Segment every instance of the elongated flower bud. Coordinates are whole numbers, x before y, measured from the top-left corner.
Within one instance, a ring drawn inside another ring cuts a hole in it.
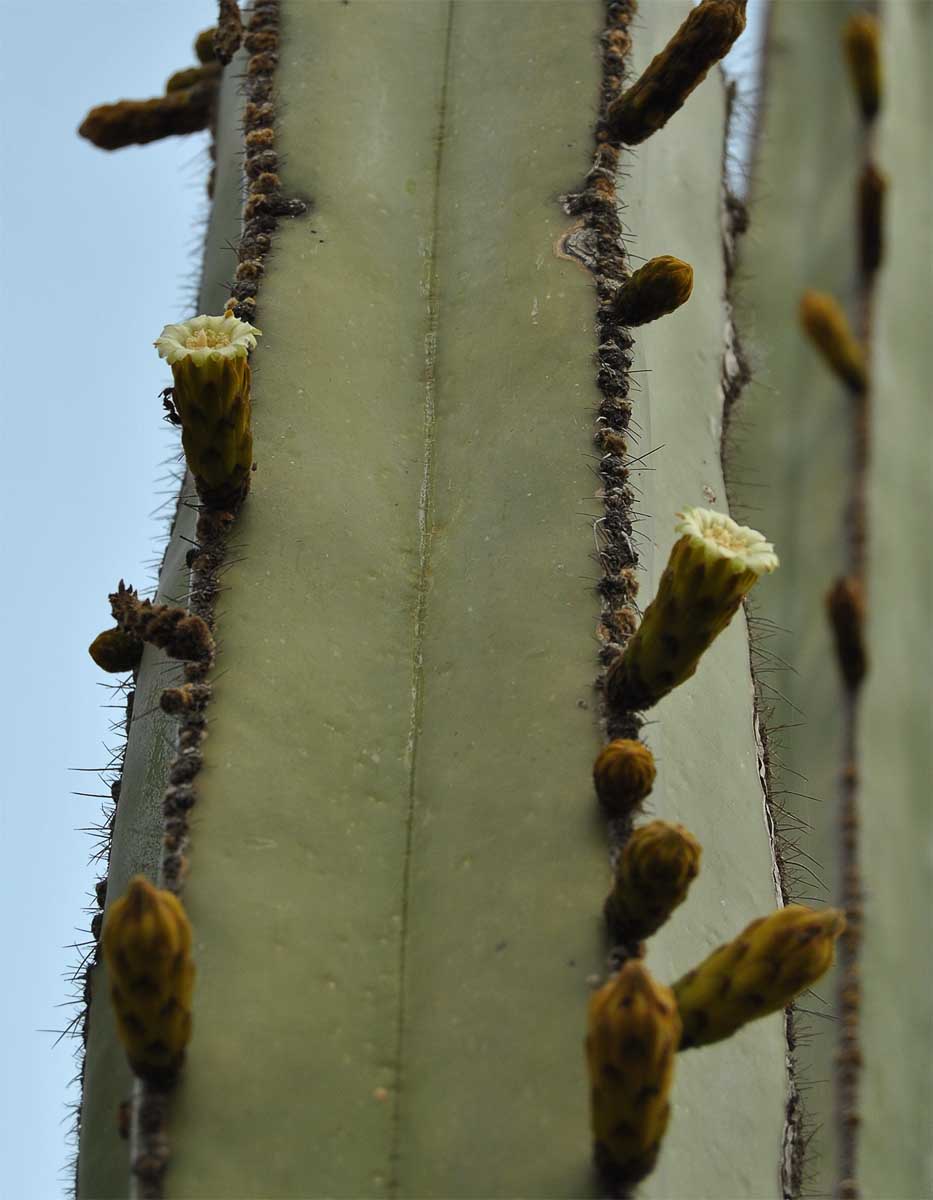
[[[616,868],[613,888],[606,902],[605,913],[610,930],[619,941],[627,943],[646,939],[666,922],[675,908],[685,901],[691,883],[698,873],[701,854],[701,845],[682,825],[656,820],[635,830],[626,843]]]
[[[826,596],[827,609],[833,634],[840,671],[849,688],[857,688],[865,676],[867,668],[867,657],[864,635],[865,603],[862,585],[856,577],[838,578]]]
[[[136,589],[128,588],[121,579],[116,593],[110,594],[111,612],[120,629],[145,642],[149,642],[165,650],[171,657],[192,661],[207,661],[214,654],[214,640],[204,619],[181,608],[165,605],[153,605],[150,600],[140,601]]]
[[[173,135],[186,134],[206,128],[210,120],[217,94],[216,81],[199,84],[144,101],[126,100],[91,108],[78,130],[79,134],[101,149],[114,150],[133,144],[144,144]]]
[[[612,137],[628,145],[641,143],[666,124],[672,115],[681,108],[689,95],[705,78],[710,68],[724,56],[745,28],[745,0],[703,0],[690,13],[663,50],[652,61],[637,82],[610,105],[607,116],[609,131]]]
[[[707,959],[672,986],[683,1023],[682,1049],[709,1044],[724,1039],[750,1021],[786,1007],[802,991],[817,981],[833,963],[835,941],[846,925],[842,911],[835,908],[818,911],[793,904],[752,922],[738,937],[715,950]]]
[[[609,816],[624,818],[634,814],[650,792],[656,776],[656,769],[652,753],[648,747],[635,739],[615,739],[605,746],[594,763],[593,776],[598,798]]]
[[[802,297],[799,310],[802,327],[829,366],[844,383],[857,393],[863,392],[867,384],[867,371],[864,351],[852,333],[842,308],[831,295],[809,289]]]
[[[646,324],[674,311],[689,299],[693,285],[693,271],[690,264],[671,256],[659,256],[651,259],[628,278],[618,292],[613,303],[616,317],[623,325],[636,326]]]
[[[229,314],[218,316],[199,316],[180,324],[166,326],[154,345],[171,366],[174,380],[173,401],[182,425],[182,442],[188,466],[195,478],[200,497],[208,506],[234,509],[248,492],[252,462],[252,444],[249,351],[255,347],[259,330]]]
[[[172,1083],[182,1063],[191,1030],[191,1004],[195,969],[191,957],[192,929],[182,906],[175,894],[156,888],[139,874],[132,879],[125,895],[113,903],[104,923],[101,942],[107,963],[118,1032],[133,1070],[140,1078],[162,1088]]]
[[[703,653],[727,626],[746,595],[761,574],[775,570],[779,564],[772,545],[758,531],[739,525],[727,516],[705,509],[685,508],[675,529],[683,536],[674,544],[655,598],[647,608],[639,628],[606,676],[607,697],[613,706],[630,709],[646,709],[693,675]]]
[[[123,630],[119,626],[100,633],[89,646],[89,653],[96,664],[104,670],[111,673],[120,673],[135,669],[141,659],[143,651],[143,641],[134,635]]]
[[[860,266],[862,273],[868,276],[878,269],[883,258],[884,242],[884,205],[887,183],[885,175],[872,164],[867,164],[863,170],[859,180],[858,197],[858,215]]]
[[[671,990],[655,981],[639,960],[629,960],[618,974],[590,997],[586,1053],[590,1084],[592,1128],[596,1163],[609,1179],[621,1185],[636,1183],[654,1168],[670,1115],[669,1095],[672,1081],[674,1060],[681,1032],[681,1022]]]
[[[854,88],[862,114],[868,122],[876,116],[880,106],[881,85],[880,26],[877,17],[865,11],[854,13],[849,19],[842,34],[843,48]]]
[[[216,84],[222,71],[221,65],[215,61],[200,66],[185,68],[175,72],[166,80],[165,93],[187,89],[201,83],[209,83]]]

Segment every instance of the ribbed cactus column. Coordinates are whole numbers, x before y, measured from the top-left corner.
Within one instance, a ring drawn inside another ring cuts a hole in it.
[[[841,894],[838,786],[843,722],[839,677],[823,598],[830,584],[845,569],[844,516],[851,486],[852,397],[802,336],[797,302],[808,287],[830,292],[857,323],[857,184],[864,157],[859,112],[843,56],[842,33],[851,14],[873,10],[879,18],[883,60],[881,112],[872,155],[888,180],[883,244],[870,333],[872,380],[868,483],[868,670],[858,738],[858,796],[864,935],[860,956],[861,1010],[854,1015],[863,1066],[851,1131],[857,1150],[859,1190],[864,1196],[917,1196],[930,1194],[929,1128],[931,1108],[928,908],[931,893],[929,779],[929,577],[920,525],[929,509],[929,274],[930,178],[926,140],[933,13],[925,3],[800,5],[793,0],[772,0],[763,122],[752,179],[751,228],[740,252],[739,323],[757,369],[740,409],[733,470],[742,511],[768,529],[778,544],[793,547],[772,587],[755,595],[754,610],[771,624],[760,627],[762,652],[773,652],[771,681],[780,734],[772,738],[788,815],[782,839],[792,874],[791,895],[822,898]],[[804,1177],[815,1193],[834,1192],[842,1159],[833,1112],[839,1026],[835,982],[828,978],[801,1002],[799,1058],[810,1129]]]
[[[152,646],[145,649],[137,683],[111,850],[107,894],[107,908],[124,893],[129,879],[140,871],[154,881],[158,876],[162,822],[161,801],[174,748],[175,723],[159,709],[161,690],[180,680],[181,668]],[[132,1080],[121,1045],[117,1042],[105,968],[101,962],[92,972],[92,998],[81,1114],[78,1189],[80,1197],[115,1198],[128,1195],[127,1143],[119,1138],[118,1108],[130,1095]],[[233,71],[243,69],[239,58],[224,82],[221,93],[217,149],[217,182],[206,238],[200,305],[209,312],[222,307],[234,261],[230,248],[239,238],[241,203],[240,180],[243,138],[238,127],[241,101]],[[177,512],[160,575],[158,599],[175,604],[186,595],[190,583],[184,560],[193,540],[196,516],[194,487],[188,480]],[[155,420],[159,419],[158,397],[137,395],[133,402],[151,407]],[[116,581],[109,581],[102,589],[105,594]]]
[[[933,604],[928,549],[933,490],[929,454],[933,433],[929,395],[933,358],[929,310],[933,181],[928,145],[933,57],[933,6],[921,0],[891,0],[881,5],[885,99],[879,126],[878,158],[889,179],[885,258],[879,282],[874,335],[874,407],[869,505],[871,596],[868,637],[871,664],[864,698],[863,791],[863,871],[866,895],[863,983],[864,1096],[861,1147],[863,1195],[922,1196],[933,1194],[933,1167],[929,1133],[933,1120],[933,1074],[929,1069],[933,1031],[929,981],[933,964],[929,919],[933,898],[933,815],[929,787],[933,769],[929,734],[931,659],[929,622]]]
[[[182,897],[195,934],[194,1036],[168,1118],[168,1197],[579,1197],[595,1194],[583,1041],[592,978],[606,972],[601,910],[610,876],[589,773],[599,744],[592,520],[601,512],[593,442],[596,302],[591,276],[562,240],[571,225],[558,197],[579,187],[591,163],[605,8],[594,0],[353,0],[352,4],[284,0],[276,82],[278,146],[285,192],[313,198],[312,212],[276,232],[259,299],[260,344],[253,357],[256,474],[234,532],[217,619],[218,658]],[[676,314],[638,332],[635,413],[644,465],[631,464],[645,520],[636,537],[647,602],[666,560],[679,507],[725,503],[719,446],[727,311],[721,233],[722,86],[713,76],[660,134],[623,160],[621,194],[639,255],[680,255],[695,269],[694,296]],[[651,814],[686,823],[703,844],[704,866],[689,899],[650,944],[649,969],[669,983],[775,904],[774,866],[761,789],[744,621],[736,619],[685,686],[659,703],[647,735],[660,763]],[[785,1083],[781,1017],[773,1014],[721,1045],[677,1057],[671,1128],[644,1196],[777,1195]],[[661,48],[691,8],[681,1],[647,8],[633,27],[636,71]],[[125,1150],[107,1131],[86,1196],[115,1195]]]

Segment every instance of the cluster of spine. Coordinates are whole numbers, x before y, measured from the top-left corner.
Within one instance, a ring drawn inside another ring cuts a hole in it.
[[[211,30],[197,36],[194,49],[200,65],[178,70],[167,79],[164,95],[146,100],[125,100],[91,108],[78,130],[79,134],[101,149],[112,150],[135,144],[144,144],[170,136],[188,134],[208,128],[213,122],[222,67],[215,57]]]
[[[238,262],[227,308],[242,320],[251,322],[255,316],[258,294],[273,234],[281,217],[303,215],[309,207],[305,200],[284,195],[279,174],[274,86],[274,73],[278,63],[280,14],[278,0],[256,0],[242,42],[249,54],[244,83],[246,101],[243,118],[245,141],[244,169],[247,182],[247,196],[243,217],[243,230],[238,250]]]
[[[277,170],[273,74],[278,60],[279,0],[257,0],[244,35],[236,4],[221,0],[219,28],[201,33],[196,44],[200,58],[212,60],[212,78],[234,54],[241,38],[250,54],[246,67],[244,124],[248,189],[237,273],[224,317],[199,317],[182,325],[167,327],[157,345],[172,365],[174,384],[165,401],[173,423],[180,425],[186,461],[200,500],[195,542],[186,559],[191,575],[187,608],[154,604],[121,583],[110,599],[116,627],[100,635],[91,646],[92,658],[106,670],[136,670],[146,641],[184,661],[184,682],[162,691],[160,708],[179,719],[177,746],[164,795],[160,889],[137,876],[96,927],[107,960],[118,1030],[138,1085],[132,1101],[132,1118],[119,1121],[134,1128],[132,1166],[140,1196],[160,1197],[169,1158],[166,1124],[169,1095],[181,1069],[191,1028],[191,929],[180,898],[186,871],[190,813],[197,800],[196,779],[202,765],[214,653],[214,612],[229,532],[248,490],[252,464],[249,352],[259,332],[243,322],[252,316],[273,233],[280,217],[306,212],[305,202],[284,198]]]
[[[883,258],[883,212],[887,181],[874,162],[875,123],[882,101],[880,26],[875,12],[864,10],[852,14],[843,30],[842,45],[860,118],[861,167],[855,191],[856,322],[853,331],[840,304],[829,294],[808,290],[800,301],[801,326],[830,369],[850,392],[851,443],[848,494],[844,523],[846,573],[832,582],[825,599],[842,684],[843,744],[839,774],[837,822],[841,904],[848,924],[841,940],[836,1002],[839,1030],[834,1079],[834,1105],[838,1152],[835,1193],[842,1200],[858,1197],[857,1164],[860,1077],[862,1062],[859,1033],[861,986],[858,962],[862,938],[863,894],[859,862],[858,767],[858,728],[861,688],[868,666],[865,632],[867,577],[867,502],[870,415],[870,344],[875,279]]]
[[[603,397],[597,422],[604,500],[600,635],[606,722],[610,740],[594,764],[594,785],[608,824],[614,880],[603,910],[611,940],[611,979],[591,997],[586,1047],[595,1163],[612,1195],[625,1195],[654,1168],[668,1122],[675,1051],[724,1039],[750,1020],[782,1008],[826,970],[843,923],[839,912],[816,913],[795,905],[758,920],[670,988],[653,980],[644,966],[644,940],[659,929],[685,899],[699,868],[700,843],[682,826],[656,820],[635,829],[635,821],[656,777],[653,756],[639,738],[644,711],[693,674],[704,651],[727,625],[760,575],[778,565],[769,543],[723,516],[687,509],[656,597],[637,624],[633,515],[628,440],[632,407],[628,397],[632,339],[629,328],[663,317],[689,298],[694,277],[690,265],[668,256],[652,259],[637,272],[627,272],[614,183],[622,144],[638,144],[666,123],[744,29],[744,0],[703,0],[634,85],[622,91],[634,3],[611,4],[604,44],[604,80],[595,165],[582,192],[564,199],[568,213],[582,216],[581,229],[566,236],[563,246],[593,269],[598,296],[599,384]]]

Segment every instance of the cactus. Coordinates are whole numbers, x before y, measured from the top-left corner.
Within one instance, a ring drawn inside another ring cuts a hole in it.
[[[762,645],[750,639],[742,601],[764,573],[751,607],[794,631],[781,651],[811,687],[818,722],[792,744],[791,757],[833,790],[856,724],[836,720],[839,697],[894,738],[877,670],[878,586],[852,544],[835,551],[844,516],[865,510],[845,446],[817,441],[835,424],[856,435],[885,388],[862,313],[851,314],[843,283],[858,260],[863,295],[879,280],[875,337],[899,345],[893,305],[919,299],[883,208],[922,204],[918,186],[900,192],[910,142],[885,126],[887,72],[866,54],[864,28],[841,29],[850,7],[774,4],[771,46],[791,47],[790,70],[771,71],[749,238],[738,240],[742,208],[722,182],[729,95],[713,66],[745,28],[744,0],[635,6],[633,0],[351,3],[257,0],[248,13],[222,0],[217,31],[197,35],[194,66],[171,75],[164,98],[96,108],[81,130],[105,148],[211,123],[217,157],[199,312],[158,339],[175,379],[163,398],[189,466],[156,597],[150,602],[122,584],[110,598],[116,624],[91,645],[103,669],[134,669],[135,687],[86,1027],[77,1196],[595,1196],[797,1195],[806,1170],[854,1195],[855,1175],[825,1136],[805,1163],[794,1020],[779,1011],[828,967],[841,917],[796,906],[787,821],[801,817],[773,784]],[[193,937],[192,1040],[172,1025],[159,1070],[134,1039],[118,956],[122,915],[147,898]],[[820,154],[796,133],[815,88],[849,173],[826,192],[811,259],[789,261],[786,232],[804,221],[771,179],[784,163],[819,178]],[[876,992],[866,995],[865,1025],[888,1050],[866,1070],[869,1094],[884,1095],[910,1030],[929,1020],[922,998],[887,1025]],[[794,419],[750,389],[738,331],[796,393]],[[847,1014],[863,931],[850,887],[836,1011]],[[868,930],[863,952],[888,982],[900,908],[886,891],[880,931]],[[878,1133],[864,1138],[865,1175],[883,1195],[885,1170],[917,1187],[922,1165],[898,1166]],[[883,53],[908,48],[924,9],[912,0],[879,25]],[[726,516],[725,442],[733,516],[744,518],[749,474],[775,464],[748,530]],[[801,852],[836,846],[851,868],[858,840],[826,821]],[[897,1110],[912,1130],[925,1103],[918,1074]],[[809,288],[803,323],[841,380],[805,344],[796,309]],[[834,1076],[855,1094],[854,1040]],[[855,778],[842,772],[843,812],[857,813]],[[922,692],[915,681],[900,708],[915,720]],[[867,779],[886,747],[859,748]],[[879,127],[877,166],[857,135]],[[870,562],[906,563],[869,539]],[[858,529],[898,508],[884,495]],[[902,812],[907,799],[915,761],[898,774]],[[608,857],[616,879],[601,924]],[[813,1106],[820,1120],[833,1110],[828,1088]]]

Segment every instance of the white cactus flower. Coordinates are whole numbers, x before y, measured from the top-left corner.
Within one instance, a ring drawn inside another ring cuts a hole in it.
[[[708,560],[730,559],[736,571],[750,571],[757,575],[773,572],[780,564],[772,544],[759,531],[738,524],[729,516],[707,509],[687,507],[676,515],[681,519],[675,527],[676,532],[689,538],[691,545],[702,552]]]
[[[160,337],[154,343],[159,353],[171,365],[188,358],[197,366],[202,366],[210,359],[217,360],[223,358],[244,358],[256,345],[256,338],[262,334],[260,330],[228,313],[218,316],[200,315],[185,322],[165,326]]]

